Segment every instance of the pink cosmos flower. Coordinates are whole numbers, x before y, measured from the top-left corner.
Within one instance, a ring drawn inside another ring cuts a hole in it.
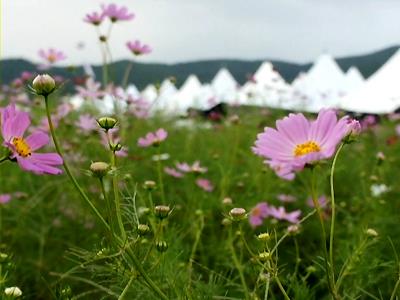
[[[38,53],[40,57],[46,61],[47,65],[46,64],[47,67],[52,65],[62,60],[65,60],[66,58],[65,54],[61,51],[53,48],[49,48],[48,50],[40,49]]]
[[[325,208],[327,206],[328,202],[328,198],[324,195],[323,195],[319,197],[318,200],[319,205],[321,208]],[[311,197],[307,199],[307,205],[310,207],[315,208],[314,203]]]
[[[145,54],[148,54],[152,52],[152,50],[148,45],[144,44],[143,44],[138,40],[134,40],[136,41],[128,41],[126,44],[126,45],[131,52],[135,55],[137,56]]]
[[[123,6],[119,7],[116,6],[116,4],[110,4],[108,5],[102,5],[102,14],[110,19],[112,23],[119,21],[128,21],[133,19],[135,14],[129,13],[127,8]]]
[[[33,133],[26,138],[23,137],[25,132],[31,123],[28,113],[17,110],[14,104],[10,104],[2,111],[1,118],[1,131],[4,142],[3,145],[10,149],[11,153],[10,158],[16,160],[19,165],[23,170],[30,171],[36,174],[61,174],[63,171],[55,167],[62,165],[63,161],[61,157],[56,153],[36,153],[35,151],[49,143],[49,135],[39,131]]]
[[[162,127],[155,132],[153,133],[151,132],[147,133],[145,137],[143,137],[139,138],[138,142],[138,146],[142,147],[157,146],[163,141],[167,138],[168,134]]]
[[[97,130],[98,128],[96,120],[90,115],[89,114],[79,115],[79,120],[74,124],[81,129],[84,134],[89,134],[92,132]]]
[[[101,83],[95,82],[92,78],[88,78],[85,83],[85,87],[80,86],[76,86],[75,88],[80,96],[87,99],[94,100],[101,98],[105,95],[103,91],[101,91]]]
[[[183,174],[177,170],[173,168],[169,167],[165,167],[164,170],[165,173],[173,177],[177,178],[181,178],[185,175]]]
[[[96,26],[100,25],[103,21],[105,17],[106,16],[102,13],[94,12],[90,13],[88,13],[83,20],[86,22]]]
[[[203,189],[204,191],[211,192],[213,191],[214,187],[211,182],[207,179],[202,178],[198,178],[196,181],[197,186]]]
[[[199,161],[196,161],[191,165],[185,162],[183,163],[176,163],[176,165],[177,169],[183,172],[188,173],[193,173],[202,174],[207,172],[209,170],[205,167],[203,167],[201,166]]]
[[[327,110],[324,109],[320,111],[316,120],[312,121],[307,120],[303,114],[291,114],[281,120],[276,121],[277,130],[266,126],[263,133],[258,134],[257,139],[253,148],[254,153],[267,159],[266,163],[272,167],[279,176],[288,179],[293,179],[295,171],[299,171],[303,169],[306,164],[311,164],[319,160],[330,158],[334,154],[337,144],[348,134],[347,117],[342,118],[338,121],[335,111],[331,109]]]
[[[134,115],[136,117],[140,119],[144,119],[148,117],[150,112],[151,106],[151,104],[144,99],[142,98],[135,98],[131,95],[128,95],[126,100],[128,105],[128,107],[127,112]]]
[[[259,202],[250,212],[249,217],[249,221],[250,225],[254,228],[261,225],[263,223],[264,219],[268,217],[269,213],[269,207],[267,203],[265,202]]]
[[[277,197],[279,201],[286,203],[294,202],[296,201],[296,197],[295,197],[291,195],[283,194],[279,194]]]
[[[0,204],[4,204],[9,202],[11,199],[11,195],[9,194],[0,194]]]
[[[294,211],[289,213],[287,212],[286,211],[284,207],[281,207],[283,206],[277,208],[273,206],[271,206],[269,210],[269,216],[270,216],[278,220],[284,220],[295,224],[299,222],[299,218],[301,214],[301,211],[299,210]]]
[[[376,116],[372,115],[368,115],[362,119],[361,122],[361,126],[363,130],[366,130],[375,126],[378,122],[378,120]]]

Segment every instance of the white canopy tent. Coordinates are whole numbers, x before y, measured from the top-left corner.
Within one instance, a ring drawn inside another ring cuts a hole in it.
[[[278,72],[274,70],[272,63],[268,62],[263,62],[256,72],[251,80],[244,84],[239,93],[239,103],[259,106],[282,107],[283,103],[287,101],[287,94],[290,89],[290,87],[281,76]]]
[[[340,98],[345,94],[345,75],[331,55],[325,54],[319,56],[311,68],[303,77],[293,84],[293,97],[299,97],[296,102],[304,104],[304,110],[312,112],[318,112],[320,109],[328,107],[337,107],[340,102]]]
[[[366,80],[365,84],[360,88],[351,93],[342,99],[340,107],[345,110],[363,113],[389,113],[394,111],[400,107],[400,86],[397,79],[400,78],[400,50],[398,50],[382,67]]]
[[[211,85],[212,93],[211,98],[215,98],[215,101],[218,102],[232,103],[236,100],[238,87],[238,83],[232,75],[226,68],[221,68],[217,73],[211,82],[210,87]]]

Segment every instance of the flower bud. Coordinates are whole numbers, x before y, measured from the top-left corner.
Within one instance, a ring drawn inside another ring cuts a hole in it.
[[[270,240],[270,234],[268,233],[262,233],[258,235],[257,238],[258,240],[262,241],[266,241]]]
[[[270,253],[265,251],[261,253],[260,252],[258,256],[261,261],[266,261],[270,259],[271,257]]]
[[[155,213],[156,217],[157,217],[161,220],[167,217],[169,217],[168,216],[170,212],[170,207],[168,206],[163,205],[159,205],[155,207]]]
[[[230,197],[226,197],[222,200],[222,204],[226,206],[232,205],[232,199]]]
[[[90,171],[92,172],[93,176],[101,179],[102,178],[107,175],[110,169],[110,165],[104,162],[93,162],[90,166]]]
[[[156,249],[160,252],[164,252],[168,249],[168,245],[166,241],[158,241],[156,244]]]
[[[313,266],[310,266],[306,268],[307,273],[314,273],[318,270]]]
[[[145,181],[143,185],[144,189],[148,190],[150,191],[155,189],[156,187],[156,182],[152,181],[148,180],[150,181]]]
[[[122,149],[122,145],[119,143],[115,144],[110,144],[110,150],[114,152],[117,152],[121,150]]]
[[[357,137],[361,132],[362,128],[361,129],[361,125],[358,120],[353,119],[349,119],[347,123],[347,134],[344,140],[346,143],[350,143],[355,141]]]
[[[137,228],[139,236],[143,236],[149,233],[150,231],[150,229],[148,225],[144,224],[139,224]]]
[[[229,218],[224,218],[221,223],[222,223],[223,226],[229,226],[233,223],[232,222]]]
[[[8,255],[5,253],[0,253],[0,263],[3,263],[7,261],[8,259]]]
[[[117,120],[115,118],[109,117],[102,117],[98,119],[97,118],[97,122],[99,126],[107,131],[115,127],[117,123]]]
[[[22,291],[17,287],[7,287],[9,288],[5,288],[4,292],[7,296],[11,296],[15,298],[20,297],[22,295]]]
[[[377,231],[371,228],[368,228],[365,232],[368,236],[373,237],[377,237],[378,235]]]
[[[32,86],[37,95],[47,96],[50,94],[55,90],[56,86],[55,81],[51,76],[47,74],[42,74],[44,75],[40,75],[36,76],[32,83]]]
[[[147,207],[139,207],[138,209],[138,213],[139,217],[142,216],[149,215],[150,213],[150,209]]]
[[[246,216],[246,210],[242,208],[235,208],[231,209],[230,213],[229,213],[233,220],[238,221],[244,219]]]

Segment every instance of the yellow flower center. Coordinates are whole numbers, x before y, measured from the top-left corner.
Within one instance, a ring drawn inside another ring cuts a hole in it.
[[[54,63],[56,61],[57,57],[53,54],[49,54],[47,58],[50,63]]]
[[[309,141],[307,142],[302,144],[296,145],[295,149],[294,150],[294,155],[297,157],[301,156],[314,152],[319,152],[321,149],[319,145],[313,141]]]
[[[252,215],[257,217],[260,216],[261,216],[261,209],[257,207],[256,207],[254,208],[253,208],[251,213]]]
[[[25,140],[21,137],[17,137],[13,138],[12,142],[15,148],[15,150],[20,156],[25,157],[30,156],[32,152],[30,147]]]

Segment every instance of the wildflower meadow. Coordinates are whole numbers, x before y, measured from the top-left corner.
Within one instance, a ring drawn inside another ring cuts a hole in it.
[[[112,66],[112,37],[121,23],[136,22],[134,2],[130,7],[111,3],[93,7],[93,12],[80,12],[81,26],[91,27],[99,48],[98,56],[102,62],[100,76],[85,75],[66,78],[57,73],[57,66],[68,60],[68,53],[52,47],[37,50],[39,63],[35,72],[25,71],[12,82],[2,86],[0,96],[0,299],[263,299],[308,300],[335,299],[399,299],[400,271],[400,210],[398,176],[400,172],[399,113],[357,114],[352,111],[327,105],[315,111],[249,103],[226,103],[218,110],[220,101],[213,97],[212,109],[195,109],[180,98],[182,106],[172,106],[162,94],[162,87],[155,85],[153,103],[143,94],[129,89],[131,75],[137,70],[129,63],[117,82]],[[157,50],[133,36],[126,36],[126,50],[135,62]]]

